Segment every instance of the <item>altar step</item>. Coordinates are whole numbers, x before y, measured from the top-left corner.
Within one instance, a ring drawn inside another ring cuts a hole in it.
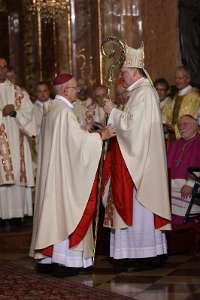
[[[31,223],[25,224],[15,225],[17,226],[1,224],[0,229],[0,253],[26,253],[29,251],[31,239],[32,231],[32,221]]]

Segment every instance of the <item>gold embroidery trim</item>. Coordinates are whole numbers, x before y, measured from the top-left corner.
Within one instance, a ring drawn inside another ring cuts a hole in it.
[[[177,96],[175,100],[174,110],[173,111],[172,123],[174,126],[177,122],[179,116],[180,108],[181,110],[181,105],[183,100],[183,96]]]
[[[24,146],[24,135],[20,130],[20,183],[24,183],[25,184],[27,183],[26,168],[25,163]]]
[[[5,125],[3,124],[1,124],[0,129],[0,152],[1,160],[5,174],[6,181],[12,180],[13,182],[14,180],[14,175],[12,162],[8,139],[5,129]]]
[[[22,102],[22,100],[24,97],[24,95],[22,91],[19,87],[15,85],[14,87],[15,89],[15,108],[17,111],[20,107]]]
[[[113,221],[114,207],[115,209],[113,199],[111,191],[111,187],[109,190],[109,192],[107,204],[105,211],[104,224],[105,227],[113,227]]]

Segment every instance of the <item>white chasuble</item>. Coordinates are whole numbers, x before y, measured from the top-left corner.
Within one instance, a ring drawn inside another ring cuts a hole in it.
[[[170,221],[171,219],[169,200],[166,157],[164,139],[158,99],[154,90],[151,86],[148,80],[143,78],[139,80],[129,88],[130,97],[128,102],[125,107],[123,112],[114,108],[111,113],[109,120],[115,129],[117,134],[117,138],[121,152],[130,175],[135,185],[133,196],[133,222],[132,226],[127,226],[122,220],[115,209],[114,214],[115,218],[112,227],[110,245],[110,256],[116,259],[127,258],[136,258],[151,257],[167,253],[165,234],[155,228],[154,219],[154,214]],[[170,223],[159,229],[167,230],[171,228]]]
[[[39,152],[36,191],[36,197],[33,232],[30,255],[36,258],[42,258],[42,255],[36,251],[55,244],[55,251],[62,248],[69,236],[74,232],[82,217],[90,195],[96,174],[101,154],[102,145],[102,141],[98,133],[89,133],[81,128],[74,113],[72,104],[61,96],[57,96],[49,107],[47,112],[44,116],[41,132],[41,141],[39,144]],[[90,258],[93,254],[93,240],[91,226],[90,226],[87,233],[82,241],[76,246],[69,250],[80,251],[83,258]],[[54,253],[52,259],[57,255]],[[61,259],[63,260],[63,254]]]

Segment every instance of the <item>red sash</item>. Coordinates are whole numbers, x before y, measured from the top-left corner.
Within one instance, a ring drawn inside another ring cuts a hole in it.
[[[111,180],[111,188],[114,204],[119,214],[125,223],[130,226],[133,222],[132,218],[133,204],[133,192],[134,184],[132,179],[127,168],[120,150],[120,148],[116,138],[112,138],[110,141],[109,147],[104,165],[103,175],[102,182],[102,191],[103,191],[110,176]]]
[[[65,239],[69,238],[69,248],[71,248],[79,244],[86,234],[95,212],[96,207],[97,191],[98,180],[98,176],[96,174],[95,180],[93,184],[92,190],[86,207],[84,211],[84,213],[78,225],[73,233],[68,237]],[[53,245],[43,249],[38,250],[38,251],[43,253],[43,254],[48,256],[52,256],[53,252]]]
[[[102,192],[103,192],[110,176],[111,180],[111,187],[114,204],[119,214],[125,223],[130,227],[133,223],[132,217],[133,215],[133,194],[134,184],[132,179],[126,166],[125,162],[121,153],[119,145],[116,138],[112,138],[110,142],[106,157],[104,164],[102,180]],[[82,217],[77,227],[73,233],[69,237],[69,246],[70,248],[78,245],[85,235],[91,222],[95,212],[97,191],[98,177],[96,176],[88,202],[86,208]],[[154,215],[155,224],[155,228],[157,229],[171,222],[157,215]],[[39,251],[48,256],[52,256],[53,250],[53,245]]]
[[[111,178],[111,188],[113,199],[114,204],[119,214],[125,223],[130,226],[133,224],[132,216],[133,214],[133,193],[134,183],[131,177],[127,168],[124,160],[118,143],[117,138],[113,138],[110,142],[110,146],[108,150],[104,166],[102,182],[102,193],[104,190],[107,182],[110,176]],[[157,229],[171,222],[157,215],[154,215],[155,228]]]

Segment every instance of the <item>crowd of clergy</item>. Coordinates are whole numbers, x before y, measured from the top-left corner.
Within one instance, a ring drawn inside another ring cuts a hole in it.
[[[152,268],[162,265],[167,260],[167,245],[165,231],[171,229],[173,224],[183,224],[185,215],[192,196],[195,180],[188,171],[189,167],[200,167],[200,90],[190,85],[191,78],[189,69],[185,66],[177,67],[174,86],[170,86],[165,78],[158,78],[153,84],[144,66],[143,48],[134,49],[127,46],[126,59],[115,85],[115,99],[110,100],[108,87],[100,84],[89,88],[87,81],[83,78],[77,79],[67,72],[61,72],[52,81],[53,89],[44,81],[38,82],[35,88],[35,99],[31,100],[28,91],[17,85],[14,70],[8,68],[6,60],[0,57],[0,216],[1,226],[20,220],[27,216],[33,216],[33,232],[30,250],[30,256],[37,260],[37,271],[62,277],[75,275],[93,266],[94,261],[100,200],[104,208],[104,217],[103,226],[110,228],[110,256],[116,271],[132,269],[141,270]],[[200,205],[194,205],[191,210],[200,214]]]

